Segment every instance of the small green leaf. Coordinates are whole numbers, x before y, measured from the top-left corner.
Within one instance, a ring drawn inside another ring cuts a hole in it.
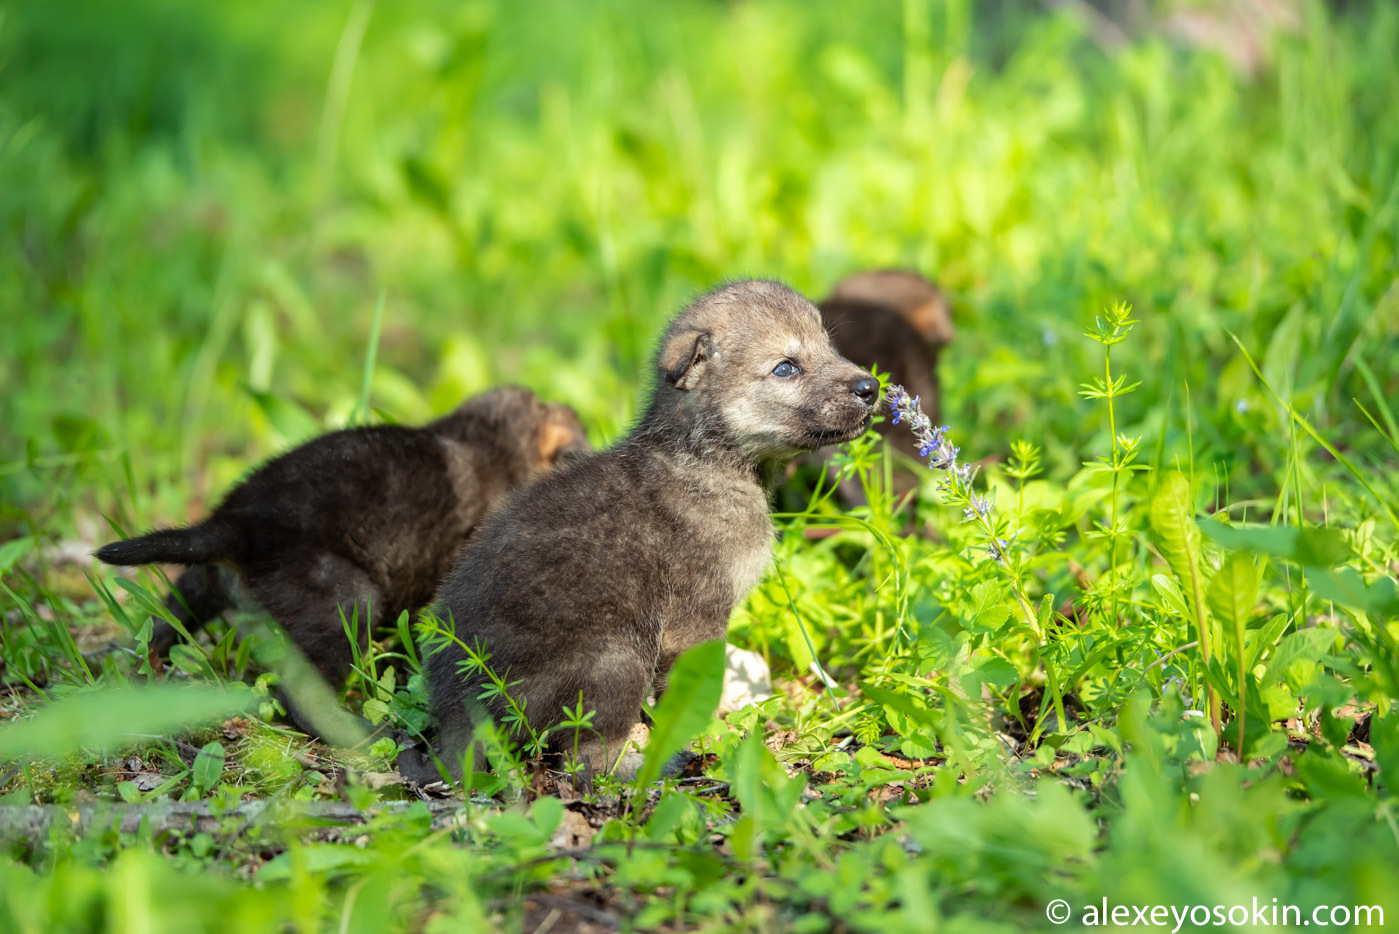
[[[1190,620],[1190,613],[1185,598],[1180,589],[1179,585],[1171,578],[1162,574],[1154,574],[1150,580],[1153,588],[1161,598],[1163,606],[1181,620]]]
[[[1003,658],[996,656],[978,659],[974,668],[960,679],[961,685],[969,696],[980,696],[980,686],[985,683],[995,690],[1004,691],[1019,681],[1019,674],[1015,666]]]
[[[372,724],[376,725],[383,722],[389,715],[389,705],[383,701],[375,699],[371,699],[364,702],[362,706],[362,715]]]
[[[665,692],[653,713],[653,722],[638,783],[643,785],[657,778],[664,764],[704,730],[711,720],[721,698],[725,665],[724,641],[716,640],[693,646],[678,657],[670,671]]]
[[[15,564],[34,547],[35,541],[32,537],[24,536],[0,544],[0,575],[8,573]]]
[[[226,759],[226,751],[221,743],[214,741],[205,745],[196,757],[192,767],[192,780],[195,785],[206,791],[212,789],[218,782],[222,775]]]
[[[862,692],[871,700],[883,706],[885,710],[886,718],[895,719],[895,715],[902,715],[922,726],[936,726],[939,721],[938,716],[927,709],[923,700],[907,693],[865,683],[862,687]]]
[[[208,663],[198,650],[185,643],[179,643],[171,647],[169,655],[171,665],[177,669],[188,674],[213,679],[213,673]]]
[[[551,838],[562,822],[564,809],[563,803],[557,798],[552,796],[542,796],[534,801],[530,808],[529,816],[538,828],[544,839]]]
[[[1257,630],[1248,658],[1247,667],[1252,670],[1265,652],[1271,649],[1277,642],[1282,632],[1286,629],[1290,619],[1289,615],[1285,613],[1277,613]]]
[[[756,832],[755,819],[750,815],[744,815],[734,822],[729,831],[728,841],[736,859],[743,863],[751,862],[755,854],[754,849]]]

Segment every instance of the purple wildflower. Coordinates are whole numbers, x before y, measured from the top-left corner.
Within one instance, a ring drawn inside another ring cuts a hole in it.
[[[919,397],[910,397],[902,385],[890,384],[884,397],[890,406],[893,425],[905,420],[918,443],[919,454],[927,460],[929,468],[943,471],[947,474],[940,486],[941,491],[963,507],[966,521],[982,520],[989,534],[992,528],[991,519],[994,504],[992,497],[974,492],[972,484],[977,471],[975,465],[958,463],[959,448],[951,444],[948,436],[949,426],[934,427],[919,405]],[[988,548],[989,555],[996,561],[1004,563],[1008,541],[992,536]]]
[[[966,520],[970,521],[979,517],[984,518],[989,517],[992,509],[992,504],[989,498],[973,492],[968,496],[964,514]]]
[[[891,422],[896,425],[906,418],[918,444],[920,456],[928,459],[930,469],[955,470],[958,449],[947,440],[948,426],[935,427],[920,408],[920,397],[910,397],[902,386],[892,384],[886,392],[886,400],[890,403],[892,415]]]
[[[886,393],[886,399],[890,405],[894,425],[906,420],[918,443],[920,456],[927,458],[929,468],[949,472],[949,483],[969,489],[970,479],[975,469],[969,465],[959,467],[957,460],[960,449],[952,445],[947,435],[949,430],[948,426],[935,427],[920,408],[920,397],[911,397],[902,386],[895,384],[889,387]]]

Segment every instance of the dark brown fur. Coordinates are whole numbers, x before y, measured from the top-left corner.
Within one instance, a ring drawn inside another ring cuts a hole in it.
[[[544,403],[528,390],[509,386],[473,397],[450,414],[423,427],[379,426],[341,430],[315,439],[269,461],[236,486],[207,520],[187,528],[161,530],[101,548],[96,557],[109,564],[132,565],[160,562],[187,565],[167,599],[168,609],[191,631],[246,599],[274,616],[321,675],[334,687],[345,681],[353,656],[340,619],[357,613],[363,643],[376,625],[428,604],[462,546],[491,506],[562,455],[589,449],[577,416],[568,406]],[[179,637],[173,626],[159,620],[151,648],[165,653]]]
[[[825,326],[841,355],[862,366],[875,367],[921,399],[921,407],[935,423],[940,419],[940,388],[936,369],[940,349],[950,343],[954,333],[946,299],[936,285],[917,273],[892,269],[858,272],[841,281],[819,306]],[[891,426],[887,419],[876,427],[896,449],[911,458],[918,459],[917,443],[910,432]],[[895,490],[901,493],[916,487],[918,480],[908,468],[895,471]],[[847,500],[861,501],[857,489],[842,489]]]
[[[673,320],[658,349],[656,387],[645,415],[626,438],[607,451],[586,456],[518,493],[489,520],[459,560],[439,595],[437,610],[467,646],[479,641],[495,671],[513,683],[535,731],[548,730],[560,721],[564,704],[594,710],[596,735],[581,748],[593,769],[614,764],[652,686],[659,691],[676,656],[698,642],[723,638],[732,609],[766,570],[773,538],[766,485],[797,452],[852,439],[867,429],[879,393],[868,374],[834,352],[814,305],[776,282],[739,282],[700,298]],[[478,677],[460,673],[464,652],[451,645],[430,658],[431,695],[447,767],[458,770],[480,711]],[[801,365],[802,374],[782,380],[772,372],[785,359]],[[499,721],[503,710],[492,705],[487,711]]]

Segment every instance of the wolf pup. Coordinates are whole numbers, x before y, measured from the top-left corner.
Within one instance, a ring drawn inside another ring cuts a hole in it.
[[[517,701],[524,701],[530,727],[541,734],[562,721],[564,704],[596,712],[579,752],[592,771],[613,769],[653,687],[660,693],[675,657],[698,642],[723,638],[732,609],[765,573],[775,535],[768,509],[768,485],[795,454],[855,438],[867,430],[880,395],[876,379],[835,352],[815,306],[793,290],[772,281],[732,283],[698,299],[675,318],[658,347],[655,388],[645,413],[628,435],[611,449],[582,457],[514,495],[485,525],[452,570],[438,597],[436,612],[465,646],[480,646]],[[458,773],[475,724],[487,712],[500,723],[504,712],[499,697],[483,704],[481,675],[461,670],[465,654],[454,641],[428,658],[430,689],[443,761]],[[571,738],[553,736],[555,754],[571,749]],[[636,757],[628,757],[616,774],[633,773]]]
[[[917,273],[895,269],[861,271],[840,281],[827,299],[819,304],[824,324],[839,354],[863,366],[874,366],[921,399],[921,407],[935,423],[940,417],[940,390],[937,372],[938,353],[953,340],[954,332],[947,302],[942,292],[930,281]],[[918,457],[917,442],[908,431],[892,431],[887,420],[876,428],[898,450],[916,461]],[[907,469],[895,472],[895,490],[901,494],[917,487],[919,478]],[[842,487],[841,493],[846,502],[863,503],[863,494],[855,483]]]
[[[208,519],[186,528],[160,530],[102,547],[96,554],[104,563],[127,566],[159,562],[186,565],[165,605],[190,632],[234,605],[253,603],[273,616],[332,688],[344,683],[353,659],[341,620],[357,613],[363,646],[376,625],[428,604],[460,550],[490,508],[518,486],[570,453],[590,450],[575,411],[562,404],[546,404],[527,389],[507,386],[470,398],[450,414],[423,427],[379,426],[341,430],[315,439],[269,461],[232,490]],[[164,654],[179,637],[173,626],[159,620],[150,647]],[[294,721],[306,730],[304,717],[288,707]]]

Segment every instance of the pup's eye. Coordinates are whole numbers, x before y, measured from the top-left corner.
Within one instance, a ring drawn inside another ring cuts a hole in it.
[[[789,361],[783,361],[776,366],[771,374],[781,379],[786,379],[794,377],[798,375],[802,372],[799,366]]]

